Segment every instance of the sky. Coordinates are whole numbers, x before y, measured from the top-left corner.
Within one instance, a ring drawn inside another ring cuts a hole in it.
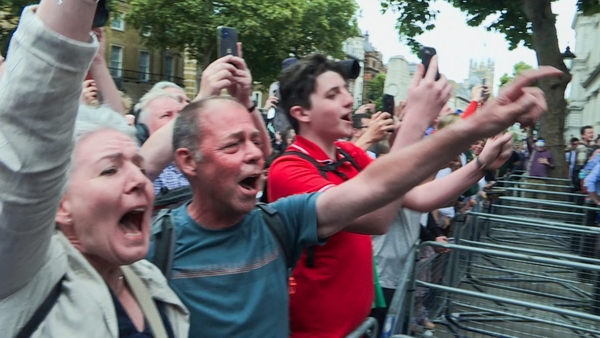
[[[470,59],[474,59],[479,61],[491,59],[495,62],[495,75],[494,86],[497,90],[500,77],[506,73],[512,74],[514,64],[523,61],[534,66],[538,66],[534,51],[521,46],[512,51],[508,51],[508,44],[502,34],[488,31],[482,27],[469,27],[466,23],[466,15],[446,2],[437,0],[432,6],[440,11],[435,21],[436,26],[434,30],[425,33],[416,39],[423,45],[435,47],[438,53],[440,72],[445,74],[448,78],[460,83],[467,79]],[[368,31],[372,45],[378,50],[382,52],[385,64],[393,56],[402,55],[410,62],[419,62],[419,58],[411,52],[409,48],[400,41],[398,33],[395,27],[397,15],[390,11],[381,15],[379,0],[356,0],[360,7],[358,21],[359,27],[363,33]],[[560,0],[553,3],[553,12],[558,14],[556,23],[560,48],[563,52],[568,44],[574,51],[575,33],[571,27],[576,11],[576,0]]]

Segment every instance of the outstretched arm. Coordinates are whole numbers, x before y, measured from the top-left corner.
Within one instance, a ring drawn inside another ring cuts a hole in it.
[[[484,176],[485,172],[481,166],[488,170],[495,170],[499,167],[509,158],[512,153],[512,134],[506,134],[502,137],[488,140],[484,149],[476,161],[472,161],[463,167],[443,178],[426,183],[415,188],[406,193],[403,206],[416,211],[426,212],[446,206],[450,201],[454,200],[470,187],[477,182]]]
[[[54,221],[65,183],[72,149],[74,120],[78,109],[81,84],[97,49],[97,42],[90,34],[92,20],[95,10],[95,3],[84,0],[64,0],[60,7],[55,0],[42,0],[40,7],[26,7],[9,47],[10,56],[6,62],[6,71],[0,79],[0,258],[0,271],[9,272],[0,274],[0,299],[20,289],[46,264],[50,240],[54,227]]]
[[[340,185],[326,191],[317,199],[318,233],[321,238],[330,236],[336,232],[341,230],[355,219],[395,200],[431,175],[459,154],[461,150],[466,148],[473,142],[479,139],[496,135],[514,123],[519,122],[523,125],[532,125],[547,110],[546,102],[542,92],[537,88],[525,88],[532,82],[540,79],[559,76],[563,73],[551,67],[544,67],[537,71],[526,72],[503,91],[493,103],[488,103],[480,113],[460,123],[454,124],[426,139],[380,158],[354,178]]]

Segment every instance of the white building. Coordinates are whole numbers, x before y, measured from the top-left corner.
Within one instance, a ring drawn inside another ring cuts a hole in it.
[[[565,134],[564,136],[567,141],[573,137],[580,138],[580,127],[587,125],[593,126],[596,132],[600,132],[600,100],[598,96],[600,88],[600,14],[589,16],[584,16],[579,12],[575,17],[572,27],[576,33],[576,41],[574,53],[576,57],[573,64],[573,68],[571,72],[573,76],[570,86],[570,92],[568,110],[568,114],[565,123]]]
[[[409,87],[411,83],[411,78],[409,64],[403,56],[394,56],[389,60],[384,88],[384,93],[394,95],[396,104],[401,101],[406,101],[407,99]]]
[[[354,98],[354,107],[355,109],[362,105],[364,82],[364,71],[365,49],[364,47],[365,43],[365,38],[361,36],[357,37],[348,38],[343,44],[343,50],[347,57],[358,61],[360,65],[361,70],[358,78],[354,80],[349,83],[352,94]]]

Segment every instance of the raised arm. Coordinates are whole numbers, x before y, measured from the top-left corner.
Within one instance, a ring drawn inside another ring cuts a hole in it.
[[[83,79],[97,48],[97,42],[90,34],[91,24],[95,9],[95,3],[84,0],[63,0],[60,7],[55,0],[43,0],[36,11],[35,7],[26,7],[11,42],[5,72],[0,80],[0,258],[0,271],[9,272],[0,274],[0,299],[22,287],[47,261],[50,238],[54,229],[54,221],[65,183],[72,148],[73,128]]]
[[[251,107],[250,99],[252,79],[249,71],[243,59],[231,56],[225,56],[212,63],[203,71],[200,91],[194,100],[198,100],[204,97],[220,95],[223,89],[227,89],[231,95],[237,99],[244,105],[249,108]],[[173,128],[175,121],[174,119],[153,134],[142,146],[141,153],[145,160],[145,170],[150,180],[156,179],[163,169],[173,162],[174,158],[174,151],[172,147]],[[271,153],[271,146],[268,134],[261,115],[258,109],[254,109],[254,111],[250,113],[255,126],[259,131],[261,136],[261,149],[266,159]]]
[[[497,134],[515,122],[519,122],[523,125],[531,125],[546,111],[546,102],[542,92],[536,88],[524,88],[534,81],[548,77],[558,77],[563,73],[551,67],[545,67],[537,71],[525,73],[502,92],[494,102],[487,105],[481,113],[436,133],[430,137],[380,158],[354,178],[340,185],[327,190],[317,199],[318,221],[318,233],[320,237],[327,237],[342,229],[355,219],[395,200],[431,175],[476,140]]]
[[[438,180],[435,180],[411,189],[405,196],[403,206],[416,211],[426,212],[446,206],[448,202],[455,199],[484,176],[486,170],[497,170],[509,158],[512,153],[512,134],[508,133],[501,137],[489,140],[481,154],[476,161],[472,161],[465,166],[445,177]]]
[[[100,45],[98,52],[94,59],[90,68],[90,72],[94,80],[99,93],[100,103],[108,106],[113,110],[123,115],[127,113],[121,99],[120,94],[112,77],[107,66],[104,54],[105,43],[105,36],[102,28],[94,28],[94,34],[96,35]]]

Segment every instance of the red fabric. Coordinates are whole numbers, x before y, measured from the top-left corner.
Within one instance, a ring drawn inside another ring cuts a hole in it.
[[[292,273],[296,283],[296,292],[290,296],[290,322],[293,338],[336,338],[343,337],[358,327],[369,314],[373,303],[374,291],[372,245],[370,236],[351,233],[342,231],[332,236],[324,246],[314,247],[314,268],[306,268],[306,250]],[[333,173],[328,173],[328,179],[324,178],[312,163],[297,156],[284,156],[273,162],[268,177],[268,195],[271,201],[291,195],[320,191],[344,182],[341,178]],[[296,141],[286,150],[304,152],[318,161],[329,161],[328,157],[318,146],[304,138],[296,135]],[[337,146],[352,156],[362,170],[373,161],[363,150],[348,142],[336,142]],[[338,170],[351,178],[357,175],[358,171],[347,161]]]
[[[472,115],[477,111],[478,107],[479,106],[477,101],[471,101],[471,102],[464,112],[461,115],[462,118],[465,119]]]

